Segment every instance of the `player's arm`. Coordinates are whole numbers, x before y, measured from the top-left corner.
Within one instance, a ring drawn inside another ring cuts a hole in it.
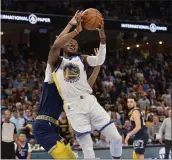
[[[97,56],[82,56],[84,63],[85,61],[88,65],[92,66],[96,66],[101,65],[104,63],[106,56],[106,36],[104,30],[104,21],[102,21],[102,23],[100,25],[100,30],[99,28],[97,29],[99,33],[100,39],[100,44],[98,54]]]
[[[62,37],[56,39],[49,53],[48,59],[48,63],[52,66],[51,67],[55,65],[57,62],[60,56],[60,50],[66,43],[72,39],[82,31],[81,21],[82,13],[83,12],[79,12],[76,17],[77,19],[77,24],[78,24],[76,29],[73,31],[63,36],[60,36]]]
[[[28,144],[28,151],[27,156],[27,160],[30,160],[31,158],[31,154],[32,150],[30,144]]]
[[[87,80],[90,86],[93,87],[94,84],[96,80],[100,70],[101,66],[96,66],[93,71],[91,75],[88,80]],[[96,57],[98,54],[98,49],[97,48],[95,49],[94,50]]]
[[[127,136],[131,137],[132,136],[138,132],[141,128],[141,123],[140,116],[141,116],[139,111],[137,110],[135,110],[132,115],[132,117],[135,123],[135,127]]]

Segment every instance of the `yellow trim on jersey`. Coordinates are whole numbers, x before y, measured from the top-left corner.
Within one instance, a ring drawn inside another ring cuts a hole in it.
[[[51,156],[55,159],[76,159],[76,157],[68,145],[66,147],[65,144],[57,141],[56,145],[50,153]]]
[[[135,159],[137,159],[137,155],[134,149],[133,151],[132,158]]]
[[[62,95],[62,91],[60,87],[60,85],[57,78],[56,73],[57,72],[54,72],[52,73],[53,77],[55,83],[59,93],[63,100],[64,100]]]
[[[53,75],[53,79],[55,83],[59,93],[63,101],[63,106],[65,113],[66,111],[66,102],[63,97],[61,88],[60,87],[59,81],[58,81],[57,77],[56,72],[53,72],[52,75]]]

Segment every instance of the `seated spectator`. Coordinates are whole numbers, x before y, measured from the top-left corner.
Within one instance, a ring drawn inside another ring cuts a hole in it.
[[[146,117],[148,117],[146,123],[146,127],[148,128],[152,125],[153,119],[153,114],[150,114]]]
[[[93,146],[96,147],[105,148],[110,146],[109,142],[106,140],[105,136],[101,135],[100,138],[100,140]]]
[[[112,111],[111,114],[111,120],[114,120],[112,121],[117,122],[117,124],[121,125],[120,117],[119,113],[118,113],[114,111]]]
[[[164,112],[164,108],[162,107],[157,107],[157,114],[159,117],[159,121],[162,122],[163,122],[164,119],[168,117],[167,116]]]
[[[60,117],[57,123],[57,124],[59,127],[59,132],[60,136],[64,138],[67,142],[70,142],[71,141],[73,137],[72,133],[72,129],[70,125],[66,116],[66,113],[64,112],[62,112]]]
[[[128,133],[130,133],[132,131],[131,124],[129,120],[126,120],[124,126],[123,127],[123,131],[122,131],[124,136],[124,141],[126,137]],[[129,145],[132,145],[133,143],[133,137],[130,137],[130,138],[128,142]],[[124,142],[123,140],[123,145],[124,143]]]
[[[27,108],[26,113],[24,117],[25,117],[27,123],[32,123],[33,121],[32,112],[29,108],[28,110]]]
[[[21,147],[21,149],[20,151],[16,144],[15,143],[16,158],[17,159],[25,159],[30,160],[31,158],[31,154],[32,150],[30,146],[26,141],[26,135],[24,133],[20,133],[18,137],[19,143]]]
[[[161,126],[161,123],[159,121],[159,117],[156,115],[153,116],[153,121],[152,125],[148,128],[148,131],[149,139],[151,139],[152,143],[159,143],[159,136],[160,138],[159,134],[159,130]]]
[[[100,102],[100,104],[104,106],[106,102],[109,102],[110,100],[110,96],[105,88],[102,94],[101,94],[99,98]]]
[[[95,144],[100,140],[100,132],[96,130],[95,129],[91,135],[94,145]]]

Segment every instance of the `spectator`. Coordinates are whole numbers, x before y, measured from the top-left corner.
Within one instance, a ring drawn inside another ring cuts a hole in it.
[[[142,111],[145,111],[147,106],[151,105],[150,104],[150,102],[147,98],[147,94],[146,93],[142,93],[141,98],[137,101],[139,102],[137,102],[140,107],[141,112]]]
[[[2,147],[1,149],[2,159],[15,159],[14,140],[18,146],[20,151],[21,151],[21,147],[19,145],[18,139],[16,134],[17,134],[16,128],[15,124],[11,123],[10,120],[11,116],[11,112],[9,110],[5,110],[4,115],[4,122],[1,123],[2,133],[2,140],[1,147]]]
[[[27,108],[26,113],[24,117],[25,117],[27,123],[32,123],[33,121],[32,112],[29,108],[28,110]]]
[[[123,131],[124,139],[125,140],[126,137],[128,133],[130,133],[132,131],[131,124],[129,120],[126,120],[125,122]],[[133,143],[133,138],[131,137],[128,142],[129,145],[132,145]],[[124,145],[124,141],[123,140],[123,142]]]
[[[153,118],[153,123],[148,129],[149,140],[150,138],[153,143],[158,143],[159,141],[160,136],[159,135],[159,130],[161,126],[161,123],[159,121],[159,117],[156,115],[154,115]]]
[[[18,110],[19,118],[19,128],[21,131],[26,124],[26,121],[24,117],[24,112],[23,108],[21,108]]]
[[[30,160],[31,158],[31,151],[32,151],[30,146],[26,141],[26,135],[24,133],[20,133],[18,138],[19,140],[19,144],[21,148],[21,150],[18,148],[16,144],[15,145],[15,149],[16,159],[23,159]]]
[[[163,138],[163,134],[164,132],[164,136],[165,150],[165,155],[164,159],[169,159],[169,156],[170,150],[172,147],[172,138],[171,134],[172,128],[172,110],[169,110],[169,117],[164,120],[159,131],[159,132],[161,139],[160,137],[160,142],[162,145]]]
[[[111,102],[113,104],[116,102],[117,98],[118,94],[117,96],[116,89],[116,88],[117,87],[113,86],[109,93]]]
[[[109,147],[109,143],[106,139],[105,136],[101,135],[100,138],[100,140],[93,146],[96,147],[101,147],[102,148]]]
[[[147,119],[146,124],[147,129],[148,128],[152,125],[153,119],[153,114],[150,114]]]
[[[65,138],[66,141],[69,142],[72,140],[72,129],[70,125],[66,116],[66,113],[64,112],[62,112],[59,121],[58,119],[59,132],[60,136],[64,138]]]
[[[13,109],[12,116],[10,119],[11,122],[15,124],[16,128],[17,134],[19,134],[21,128],[20,127],[20,121],[19,123],[20,120],[18,116],[18,113],[16,109]]]

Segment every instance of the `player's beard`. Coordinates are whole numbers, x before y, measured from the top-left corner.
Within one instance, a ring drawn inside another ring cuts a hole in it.
[[[129,105],[129,110],[131,110],[135,108],[134,104],[133,106],[132,104],[130,107]]]

